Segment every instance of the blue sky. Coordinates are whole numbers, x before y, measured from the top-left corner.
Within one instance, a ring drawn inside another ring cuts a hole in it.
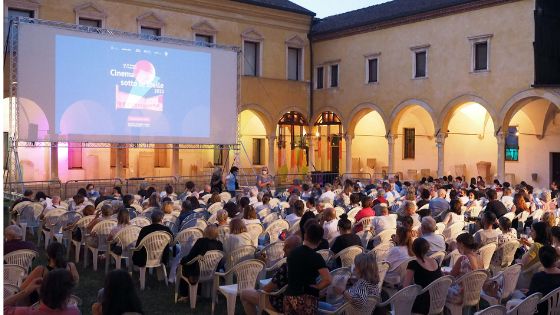
[[[328,16],[350,11],[380,3],[386,2],[389,0],[289,0],[308,9],[316,13],[318,18],[322,18]]]

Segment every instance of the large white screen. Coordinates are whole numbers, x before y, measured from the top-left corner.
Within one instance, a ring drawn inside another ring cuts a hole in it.
[[[106,36],[52,27],[47,25],[22,23],[19,27],[17,78],[19,102],[19,140],[29,141],[143,143],[232,144],[236,142],[237,119],[237,53],[232,50],[171,44],[145,40]]]

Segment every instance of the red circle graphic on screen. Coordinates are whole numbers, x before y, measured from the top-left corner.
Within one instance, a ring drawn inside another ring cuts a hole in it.
[[[134,71],[134,75],[136,80],[141,84],[145,84],[150,83],[154,80],[156,75],[155,68],[152,63],[146,60],[140,60],[135,64]]]

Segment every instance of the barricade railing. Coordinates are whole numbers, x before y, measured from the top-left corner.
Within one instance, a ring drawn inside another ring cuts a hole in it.
[[[168,184],[174,187],[174,191],[177,186],[178,179],[174,176],[161,176],[159,177],[145,177],[129,178],[125,180],[126,193],[131,194],[137,194],[138,190],[139,190],[141,185],[145,183],[146,187],[154,187],[158,191],[163,191]],[[122,192],[125,193],[125,191]]]
[[[341,176],[343,180],[348,179],[352,180],[353,181],[359,181],[364,184],[366,185],[371,183],[372,177],[373,176],[369,173],[345,173]]]
[[[195,186],[198,191],[202,191],[204,189],[204,185],[210,184],[211,175],[197,175],[193,176],[181,176],[177,178],[177,182],[175,188],[175,190],[178,195],[184,191],[185,189],[185,184],[189,181],[190,181],[194,182]]]
[[[274,178],[275,180],[275,185],[276,189],[280,189],[288,187],[293,184],[294,179],[299,179],[301,183],[311,179],[307,174],[299,173],[287,173],[285,174],[276,174]]]
[[[93,184],[96,190],[100,192],[107,188],[109,189],[109,193],[112,193],[112,189],[116,186],[120,187],[124,190],[123,186],[124,182],[122,179],[116,178],[110,178],[108,179],[102,179],[80,180],[73,180],[67,181],[64,185],[64,196],[61,196],[65,199],[73,197],[77,192],[81,188],[85,188],[89,184]]]
[[[35,192],[40,191],[44,192],[48,196],[62,196],[63,192],[63,187],[62,183],[58,180],[50,180],[48,181],[30,181],[22,182],[24,181],[16,182],[9,182],[5,184],[4,191],[12,193],[23,193],[23,191],[29,189]]]
[[[310,174],[312,183],[315,184],[319,184],[322,186],[328,183],[333,184],[338,177],[339,179],[339,173],[335,172],[331,172],[327,171],[321,172],[315,171],[317,172],[313,172]]]

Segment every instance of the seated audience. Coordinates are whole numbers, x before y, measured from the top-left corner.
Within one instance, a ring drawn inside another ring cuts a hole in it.
[[[142,302],[137,293],[131,277],[125,270],[113,270],[106,276],[104,286],[100,291],[98,295],[98,301],[92,305],[92,314],[95,315],[118,314],[128,314],[132,313],[139,314],[143,314],[142,307]]]
[[[417,238],[412,245],[412,249],[415,259],[409,262],[406,275],[403,284],[403,288],[413,284],[421,285],[424,288],[442,276],[442,273],[438,262],[434,259],[428,256],[430,249],[430,244],[425,238]],[[428,314],[430,306],[430,298],[429,291],[416,297],[412,310],[413,313],[422,314]]]
[[[460,222],[464,222],[465,220],[464,216],[462,214],[462,205],[460,200],[458,199],[453,199],[450,203],[450,209],[442,221],[446,226],[449,226],[455,223]]]
[[[324,234],[323,228],[319,224],[311,223],[307,221],[303,245],[295,248],[287,258],[288,283],[283,302],[285,314],[316,314],[318,308],[319,292],[329,286],[332,280],[328,269],[323,258],[315,252]],[[317,281],[318,277],[321,280]]]
[[[117,225],[111,229],[111,230],[108,237],[107,236],[107,241],[112,241],[115,236],[118,232],[127,227],[130,226],[130,220],[129,213],[127,209],[123,207],[121,207],[118,212],[117,215]],[[112,251],[119,254],[122,252],[122,248],[117,244],[112,244],[111,247]]]
[[[258,219],[256,211],[254,207],[250,205],[248,205],[244,207],[243,212],[243,216],[242,220],[245,225],[252,224],[259,224],[262,222]]]
[[[293,204],[292,210],[294,211],[291,214],[287,215],[285,219],[289,224],[291,226],[295,223],[300,220],[304,213],[304,210],[305,206],[302,200],[296,200]]]
[[[263,291],[268,292],[273,292],[282,288],[288,284],[288,278],[287,263],[284,263],[276,270],[270,282],[262,288]],[[241,298],[246,315],[253,315],[257,314],[257,308],[259,304],[260,294],[257,290],[250,288],[252,289],[246,289],[241,292]],[[265,302],[268,309],[272,308],[278,312],[283,314],[283,304],[284,294],[278,295],[269,295]],[[288,258],[292,251],[292,250],[302,245],[302,242],[300,237],[296,235],[292,235],[287,238],[284,243],[284,256]]]
[[[323,221],[324,237],[327,241],[328,241],[330,245],[339,234],[338,229],[338,220],[336,217],[336,212],[334,208],[327,208],[329,209],[325,209],[322,220]]]
[[[188,200],[184,200],[181,204],[181,211],[178,218],[177,219],[177,227],[181,228],[183,224],[185,219],[190,215],[194,214],[192,203]]]
[[[352,232],[352,225],[351,221],[347,218],[347,214],[342,214],[338,222],[338,230],[340,234],[334,241],[330,248],[333,253],[337,254],[344,249],[351,246],[362,246],[362,243],[360,237]],[[336,263],[338,268],[342,265],[339,258]]]
[[[386,260],[390,263],[390,269],[387,274],[388,275],[398,276],[395,272],[398,267],[405,261],[409,259],[413,255],[412,248],[412,240],[411,231],[406,228],[401,226],[397,228],[396,233],[393,237],[394,246],[390,249]]]
[[[23,241],[23,232],[21,228],[17,225],[10,225],[5,228],[4,233],[5,238],[4,247],[4,255],[5,255],[14,251],[19,250],[27,249],[32,250],[37,250],[37,249],[34,243],[27,241]]]
[[[441,214],[450,209],[450,205],[446,198],[447,193],[445,189],[439,189],[437,192],[437,197],[430,200],[429,203],[429,209],[432,217],[436,217]]]
[[[396,229],[397,225],[396,219],[396,215],[389,215],[389,208],[385,205],[379,206],[380,211],[380,215],[373,218],[372,223],[373,232],[376,234],[388,229]]]
[[[494,213],[490,211],[486,211],[482,213],[482,227],[484,228],[478,231],[474,234],[475,243],[476,242],[481,246],[491,243],[497,243],[498,236],[502,233],[500,229],[494,229],[494,225],[496,222],[496,217]]]
[[[458,278],[474,270],[483,269],[483,262],[481,257],[477,252],[479,246],[475,241],[472,235],[467,233],[461,233],[456,239],[458,251],[461,255],[456,261],[450,272],[444,272],[456,278]],[[461,304],[463,299],[463,289],[461,285],[457,284],[454,284],[449,288],[447,300],[454,304]]]
[[[226,239],[224,244],[223,244],[226,255],[230,253],[234,250],[242,246],[251,245],[253,244],[251,235],[247,231],[246,225],[243,223],[242,219],[237,218],[233,218],[230,222],[229,226],[230,230],[229,234]]]
[[[139,233],[138,239],[136,243],[136,248],[143,239],[151,233],[159,231],[167,232],[171,235],[173,235],[170,229],[166,226],[162,224],[164,214],[161,210],[157,209],[151,212],[151,219],[152,223],[142,228]],[[132,260],[135,265],[141,267],[145,266],[147,257],[146,249],[142,248],[141,250],[133,252]],[[161,261],[165,264],[167,264],[169,254],[169,250],[164,250]]]
[[[81,315],[80,310],[75,306],[68,306],[67,303],[75,284],[72,274],[68,270],[62,269],[58,269],[50,272],[42,277],[33,279],[25,288],[21,287],[21,291],[9,297],[4,299],[4,314],[9,315],[17,315],[21,314],[34,315],[57,314],[58,315]],[[36,293],[38,288],[40,303],[38,307],[26,306],[15,306],[20,304],[31,295]]]
[[[549,230],[547,224],[543,222],[536,222],[532,224],[531,229],[530,235],[532,239],[532,244],[528,239],[524,238],[520,238],[520,243],[526,246],[529,246],[529,250],[522,256],[520,262],[523,265],[522,270],[526,270],[534,264],[538,262],[538,253],[541,247],[545,245],[549,245],[550,241]]]
[[[371,198],[366,196],[362,200],[362,209],[359,210],[356,214],[354,218],[355,218],[355,222],[357,223],[364,218],[369,217],[374,217],[375,213],[372,208],[372,204],[373,202]],[[361,224],[357,224],[355,227],[355,231],[356,233],[361,231],[365,228]]]
[[[200,266],[198,261],[191,264],[188,263],[198,256],[204,256],[207,251],[216,250],[223,251],[223,244],[218,239],[219,234],[218,229],[215,225],[209,225],[205,228],[203,237],[197,240],[188,254],[181,259],[182,271],[183,276],[187,277],[192,284],[198,282],[200,271]],[[179,293],[180,297],[178,301],[185,302],[188,300],[188,285],[182,279],[179,285]]]
[[[489,189],[486,194],[489,200],[486,206],[486,207],[485,211],[490,212],[494,214],[496,218],[500,218],[500,217],[509,212],[506,207],[501,201],[497,200],[497,194],[496,190],[492,189]]]
[[[335,293],[343,298],[340,304],[334,305],[322,302],[319,303],[319,308],[324,310],[333,311],[337,309],[343,302],[349,302],[357,312],[365,312],[368,302],[368,297],[380,297],[380,289],[378,285],[379,281],[379,273],[376,261],[374,256],[364,253],[357,255],[354,260],[354,264],[353,275],[356,280],[352,286],[348,289],[337,286],[333,287]]]
[[[428,241],[429,245],[429,254],[446,250],[446,244],[443,236],[439,234],[435,234],[437,227],[435,220],[432,217],[429,216],[422,218],[420,230],[422,238]]]

